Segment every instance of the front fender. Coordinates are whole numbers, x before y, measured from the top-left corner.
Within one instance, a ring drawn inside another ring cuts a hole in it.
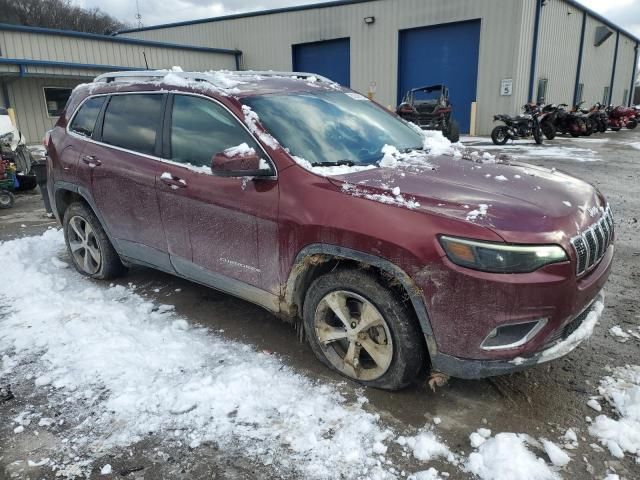
[[[348,248],[329,244],[318,243],[305,246],[297,255],[285,286],[284,300],[287,305],[297,305],[296,295],[301,281],[313,262],[306,261],[311,257],[319,255],[326,256],[332,259],[340,259],[351,260],[380,269],[388,274],[399,282],[407,293],[413,307],[426,340],[430,356],[437,354],[437,348],[431,324],[422,294],[420,289],[409,275],[399,267],[388,260],[371,254]]]

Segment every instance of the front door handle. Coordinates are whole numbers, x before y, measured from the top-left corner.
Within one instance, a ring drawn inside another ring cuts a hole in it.
[[[82,157],[82,161],[86,164],[87,164],[91,167],[101,166],[102,162],[94,156],[92,155],[85,155],[83,156]]]
[[[188,186],[185,180],[181,178],[173,176],[173,175],[165,171],[160,177],[161,181],[172,188],[172,189],[185,188]]]

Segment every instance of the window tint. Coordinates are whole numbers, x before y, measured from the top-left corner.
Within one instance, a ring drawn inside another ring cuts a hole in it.
[[[76,133],[89,137],[92,136],[100,110],[105,101],[106,97],[102,96],[88,99],[79,110],[75,116],[69,128]]]
[[[59,116],[64,109],[72,91],[72,88],[54,87],[44,87],[44,95],[48,116],[53,117]]]
[[[102,142],[147,154],[154,154],[154,150],[158,126],[161,116],[163,95],[157,94],[133,94],[129,95],[116,95],[111,97],[106,109],[102,137]]]
[[[232,147],[245,143],[259,153],[259,148],[253,139],[232,115],[227,112],[224,108],[207,99],[184,95],[175,95],[173,104],[171,134],[171,159],[178,162],[198,166],[209,166],[214,155]]]

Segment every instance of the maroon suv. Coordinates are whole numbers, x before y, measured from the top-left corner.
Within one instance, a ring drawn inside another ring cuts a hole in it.
[[[47,135],[49,193],[63,227],[69,253],[79,273],[98,279],[113,278],[131,264],[152,267],[243,298],[302,326],[315,355],[326,365],[363,384],[392,390],[406,385],[428,369],[463,378],[479,378],[521,369],[565,355],[592,332],[603,306],[599,296],[609,274],[613,255],[613,219],[605,199],[593,186],[557,171],[518,163],[436,154],[442,143],[360,95],[321,78],[300,74],[162,72],[109,73],[75,89],[57,124]]]

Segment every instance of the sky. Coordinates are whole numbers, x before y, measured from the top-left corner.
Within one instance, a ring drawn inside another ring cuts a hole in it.
[[[144,26],[225,15],[236,13],[269,9],[304,4],[318,3],[325,0],[136,0],[81,0],[73,0],[74,3],[87,8],[97,7],[124,22],[135,25],[136,3],[138,3]],[[579,0],[580,2],[634,34],[640,37],[640,0]]]

